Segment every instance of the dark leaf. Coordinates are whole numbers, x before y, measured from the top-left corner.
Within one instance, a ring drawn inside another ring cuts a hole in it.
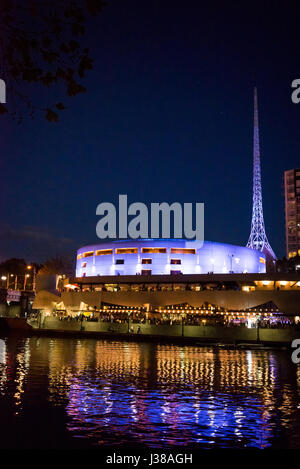
[[[83,25],[77,23],[73,23],[71,27],[72,32],[73,34],[78,36],[79,35],[83,35],[85,31],[85,29]]]
[[[11,11],[13,9],[14,5],[14,4],[13,0],[3,0],[1,5],[1,9],[4,11]]]
[[[66,77],[66,73],[62,68],[58,67],[56,71],[56,77],[59,78],[65,79]]]
[[[50,46],[52,42],[50,38],[48,36],[44,36],[42,39],[42,46],[47,48],[48,47]]]
[[[69,18],[73,18],[74,20],[78,22],[82,22],[84,21],[84,17],[82,9],[77,6],[74,5],[66,9],[64,13],[65,17]]]
[[[40,2],[33,0],[28,3],[21,0],[2,0],[0,10],[0,40],[2,47],[2,65],[11,84],[12,103],[8,106],[0,105],[0,114],[8,113],[18,122],[22,121],[23,114],[33,117],[33,113],[46,107],[41,102],[35,103],[33,97],[24,95],[22,88],[22,83],[36,83],[55,88],[55,84],[65,84],[67,96],[75,96],[86,91],[85,87],[77,82],[78,77],[83,78],[86,72],[94,67],[88,44],[82,42],[81,36],[85,34],[88,27],[87,18],[89,14],[96,15],[101,11],[106,4],[104,0],[66,0],[62,3],[55,0],[51,2],[46,1]],[[58,100],[64,97],[58,97],[57,103],[46,109],[45,114],[49,122],[57,122],[59,117],[59,111],[66,109],[64,103]],[[14,109],[17,105],[18,111],[14,114]]]
[[[60,50],[65,53],[68,54],[69,52],[69,48],[67,44],[63,43],[60,45]]]
[[[70,82],[67,88],[67,92],[69,96],[75,96],[80,93],[82,92],[86,92],[86,88],[83,86],[73,81],[71,82]]]
[[[50,109],[48,107],[46,110],[46,119],[50,122],[58,122],[58,114]]]
[[[0,114],[4,114],[8,112],[8,111],[7,109],[5,105],[4,107],[4,105],[0,103]]]
[[[64,104],[60,102],[56,104],[56,108],[59,110],[63,110],[67,108],[63,105]]]
[[[107,4],[105,1],[101,0],[86,0],[86,2],[87,10],[88,10],[90,14],[95,15],[99,14],[99,13]]]
[[[83,77],[86,70],[91,70],[93,67],[93,61],[90,57],[86,56],[83,56],[79,64],[78,69],[78,73],[81,78]]]
[[[72,39],[69,43],[69,49],[72,53],[73,52],[79,48],[79,43],[77,41],[73,40]]]
[[[54,75],[49,72],[47,72],[44,76],[40,78],[41,82],[46,86],[48,86],[55,82],[56,82],[57,79],[55,75]]]
[[[41,50],[43,57],[45,61],[51,64],[55,62],[57,60],[58,56],[58,54],[52,51],[45,50]]]

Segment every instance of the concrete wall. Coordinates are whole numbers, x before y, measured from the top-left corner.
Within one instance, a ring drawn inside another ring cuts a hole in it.
[[[250,329],[243,327],[202,326],[184,326],[184,337],[196,338],[227,343],[242,342],[255,342],[257,339],[257,328]],[[133,327],[133,332],[137,334],[140,327],[139,335],[152,335],[159,336],[178,337],[182,336],[182,325],[160,325],[140,324],[130,323],[130,328]],[[290,327],[285,329],[259,329],[259,339],[263,342],[291,343],[294,338],[300,338],[300,329]],[[124,334],[128,334],[128,324],[124,323],[92,322],[84,320],[82,323],[82,330],[93,332],[107,332]],[[46,329],[56,330],[77,331],[81,331],[81,322],[74,320],[60,320],[54,317],[45,317],[42,322],[42,327]]]
[[[259,336],[261,341],[266,341],[266,342],[270,341],[275,342],[282,342],[291,343],[292,340],[298,338],[300,339],[300,330],[286,328],[288,329],[260,329],[259,332]]]
[[[300,314],[300,291],[295,291],[289,290],[285,291],[269,290],[260,290],[252,292],[248,292],[229,290],[227,291],[202,291],[198,292],[188,291],[181,291],[135,292],[131,291],[125,292],[63,292],[61,298],[66,308],[71,308],[78,309],[82,301],[90,306],[99,308],[101,301],[126,306],[142,306],[149,303],[155,307],[171,304],[178,304],[186,302],[195,307],[200,307],[205,301],[227,309],[238,310],[250,308],[267,302],[272,301],[278,306],[279,310],[288,314]]]
[[[42,274],[38,273],[36,277],[36,292],[38,292],[44,290],[54,293],[57,293],[57,287],[58,275],[54,274]]]
[[[9,305],[5,303],[1,303],[3,304],[0,304],[0,316],[5,317],[19,317],[21,313],[21,308],[20,304],[13,304]]]

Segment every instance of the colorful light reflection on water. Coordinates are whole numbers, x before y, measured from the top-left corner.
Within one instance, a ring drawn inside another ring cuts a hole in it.
[[[89,340],[37,338],[18,339],[10,337],[0,341],[0,411],[5,423],[1,430],[1,446],[36,447],[94,447],[108,445],[121,448],[131,445],[153,448],[164,448],[176,445],[182,445],[203,448],[221,447],[236,448],[300,447],[300,398],[299,393],[300,373],[297,366],[291,362],[289,351],[275,350],[234,350],[205,347],[167,345]]]

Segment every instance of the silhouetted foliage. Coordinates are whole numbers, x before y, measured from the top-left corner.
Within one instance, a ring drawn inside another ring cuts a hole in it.
[[[28,264],[24,259],[14,258],[10,258],[0,263],[0,275],[12,274],[15,275],[23,275],[30,272],[35,265],[36,271],[41,267],[36,263],[32,263]],[[30,270],[26,267],[31,266]]]
[[[289,259],[285,257],[276,261],[276,271],[279,272],[285,272],[283,273],[292,272],[298,272],[300,276],[300,256],[298,255]]]
[[[56,274],[70,276],[74,274],[74,265],[73,258],[71,258],[67,256],[58,256],[45,261],[39,270],[39,274]]]
[[[44,112],[49,122],[58,122],[59,112],[65,109],[64,104],[60,101],[43,108],[38,106],[24,91],[24,84],[39,84],[49,87],[63,85],[68,96],[75,96],[87,90],[79,81],[85,77],[85,73],[93,68],[93,60],[90,55],[90,50],[80,43],[85,33],[89,17],[98,15],[105,5],[104,0],[32,0],[28,1],[20,0],[2,0],[0,12],[0,52],[1,56],[0,69],[1,77],[6,83],[9,104],[0,104],[0,115],[10,112],[17,121],[21,122],[24,115],[34,116],[35,111],[39,110]]]
[[[0,263],[0,274],[3,275],[11,274],[18,275],[23,275],[26,273],[27,269],[27,264],[24,259],[12,258],[9,259]]]

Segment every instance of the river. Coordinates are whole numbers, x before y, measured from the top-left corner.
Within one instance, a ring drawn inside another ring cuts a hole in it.
[[[0,448],[94,448],[109,447],[120,448],[137,447],[162,449],[173,448],[178,445],[194,448],[300,448],[300,367],[292,363],[290,350],[242,350],[197,346],[186,346],[87,339],[34,337],[28,338],[11,336],[0,339]]]

